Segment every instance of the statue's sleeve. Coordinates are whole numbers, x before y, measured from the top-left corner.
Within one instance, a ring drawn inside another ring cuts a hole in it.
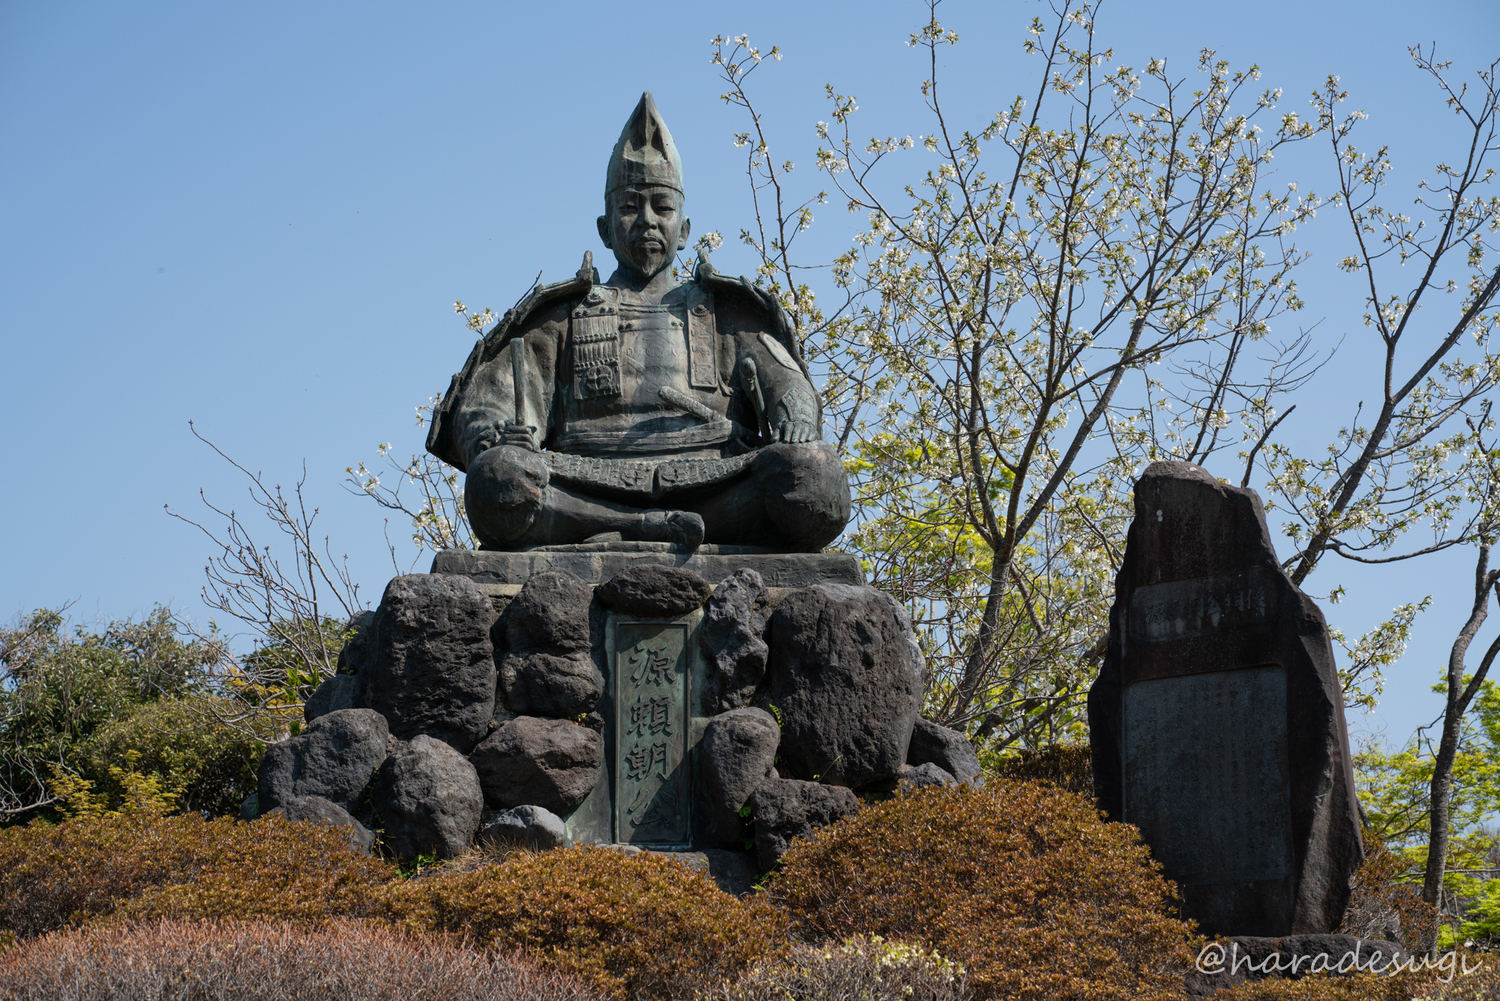
[[[466,467],[485,450],[499,444],[504,427],[516,419],[515,354],[520,352],[523,363],[522,422],[536,428],[538,443],[546,443],[552,436],[555,423],[553,411],[556,398],[558,345],[566,324],[543,323],[509,339],[495,355],[479,365],[464,388],[455,423],[458,448]]]
[[[755,361],[765,401],[767,421],[773,434],[780,425],[790,422],[804,422],[813,426],[820,437],[822,432],[820,407],[813,387],[796,360],[778,338],[770,332],[746,332],[738,335],[741,352]]]

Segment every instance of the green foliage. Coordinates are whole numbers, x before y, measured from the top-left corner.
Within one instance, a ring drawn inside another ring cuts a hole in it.
[[[800,934],[815,941],[839,940],[858,933],[923,944],[964,964],[972,997],[1044,1001],[1059,997],[1106,999],[1176,999],[1191,955],[1191,927],[1168,916],[1173,893],[1132,826],[1104,823],[1088,800],[1045,783],[992,778],[985,788],[930,789],[874,805],[821,831],[815,841],[796,842],[768,887],[771,898],[788,909]]]
[[[569,850],[513,855],[503,864],[463,873],[437,875],[408,881],[387,889],[384,904],[390,917],[418,933],[443,932],[462,936],[479,947],[523,950],[536,961],[632,997],[687,998],[773,951],[784,934],[785,918],[761,900],[742,901],[718,889],[704,872],[696,872],[674,860],[645,853],[629,855],[610,849],[586,847]]]
[[[204,726],[190,709],[206,706],[205,682],[221,651],[212,640],[183,640],[168,610],[159,606],[142,622],[115,621],[96,634],[79,625],[69,628],[61,610],[39,610],[12,627],[0,629],[0,822],[15,823],[36,815],[58,816],[53,775],[68,775],[91,784],[118,806],[122,790],[112,769],[136,770],[126,762],[126,752],[136,751],[142,768],[159,778],[164,791],[178,795],[189,810],[225,806],[243,787],[244,762],[255,750],[243,740],[233,747],[218,748],[215,742],[226,736]],[[232,783],[229,789],[213,789],[215,781]]]

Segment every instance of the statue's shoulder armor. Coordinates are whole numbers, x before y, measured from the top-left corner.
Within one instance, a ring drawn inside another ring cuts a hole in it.
[[[582,266],[571,279],[535,287],[502,316],[500,321],[477,342],[461,370],[453,376],[450,385],[441,402],[434,411],[426,443],[427,450],[449,464],[464,468],[457,447],[455,420],[465,388],[471,381],[477,369],[500,353],[513,337],[524,333],[527,320],[542,310],[570,299],[583,299],[599,281],[598,271],[592,266],[592,252],[586,252]]]
[[[811,382],[811,376],[798,338],[789,316],[774,293],[756,286],[743,276],[732,278],[718,273],[710,263],[706,254],[700,251],[692,280],[719,301],[729,300],[752,312],[760,313],[765,317],[768,334],[774,337],[794,360],[804,376]]]

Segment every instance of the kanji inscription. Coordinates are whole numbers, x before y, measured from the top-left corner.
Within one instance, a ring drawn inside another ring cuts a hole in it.
[[[1134,682],[1125,689],[1123,704],[1124,819],[1137,826],[1167,868],[1165,875],[1183,886],[1279,879],[1291,872],[1292,860],[1286,685],[1285,671],[1280,666],[1266,665],[1187,676]]]
[[[690,771],[687,764],[688,700],[688,628],[685,623],[618,619],[614,624],[616,697],[616,787],[617,839],[623,843],[679,845],[689,841],[689,793]]]

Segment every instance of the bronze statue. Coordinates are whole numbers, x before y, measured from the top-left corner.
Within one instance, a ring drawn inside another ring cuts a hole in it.
[[[673,288],[670,267],[689,239],[680,157],[650,94],[645,93],[625,127],[610,159],[599,236],[614,253],[619,267],[602,285],[588,253],[575,279],[535,289],[478,343],[435,414],[427,444],[429,451],[467,473],[464,495],[469,519],[484,549],[513,550],[539,545],[621,540],[667,541],[691,551],[704,542],[759,545],[790,552],[816,552],[839,535],[849,518],[851,493],[838,454],[821,439],[822,407],[787,317],[774,297],[741,279],[720,277],[701,253],[692,280]]]

